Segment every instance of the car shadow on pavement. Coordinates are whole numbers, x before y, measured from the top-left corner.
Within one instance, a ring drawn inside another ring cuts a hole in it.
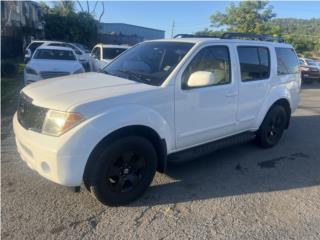
[[[301,88],[304,89],[319,89],[320,87],[320,79],[318,80],[316,80],[310,83],[302,83]]]
[[[172,181],[168,183],[161,184],[161,175],[158,175],[152,185],[143,198],[130,205],[131,206],[149,206],[180,203],[248,194],[263,193],[318,186],[320,186],[320,115],[302,116],[292,117],[290,128],[284,133],[283,137],[277,146],[271,149],[262,149],[258,147],[253,143],[249,142],[217,151],[207,156],[192,161],[179,164],[170,164],[166,173]]]

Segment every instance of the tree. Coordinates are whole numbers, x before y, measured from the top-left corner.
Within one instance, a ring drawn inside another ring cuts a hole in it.
[[[75,2],[73,1],[68,1],[62,0],[64,1],[54,2],[54,9],[53,7],[52,12],[58,14],[62,16],[67,16],[72,14],[75,13]]]
[[[202,36],[210,36],[220,38],[223,33],[223,31],[213,31],[207,28],[206,28],[203,30],[195,32],[195,35]]]
[[[96,43],[97,37],[98,22],[94,18],[90,13],[86,12],[75,12],[75,2],[71,1],[59,1],[51,8],[44,4],[41,5],[43,12],[45,24],[45,35],[48,40],[57,40],[71,42],[76,42],[81,43],[90,47]]]
[[[102,9],[98,20],[99,22],[100,23],[105,11],[104,2],[105,1],[95,1],[94,7],[91,11],[90,7],[89,2],[88,0],[86,2],[87,9],[86,11],[83,9],[86,9],[82,6],[81,1],[77,1],[78,4],[82,12],[86,12],[92,15],[95,15],[96,8],[99,2],[101,3],[101,5]]]
[[[210,17],[212,25],[212,27],[222,27],[227,29],[228,31],[237,32],[255,33],[260,34],[271,33],[277,29],[271,27],[270,20],[276,16],[276,14],[272,12],[272,6],[268,5],[268,1],[242,1],[237,4],[231,3],[226,9],[226,13],[216,12]]]

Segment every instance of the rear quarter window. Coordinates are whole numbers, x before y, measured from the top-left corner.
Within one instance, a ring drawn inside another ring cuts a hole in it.
[[[297,57],[293,49],[291,48],[275,48],[277,59],[277,69],[278,75],[282,75],[293,74],[299,73],[299,62]]]

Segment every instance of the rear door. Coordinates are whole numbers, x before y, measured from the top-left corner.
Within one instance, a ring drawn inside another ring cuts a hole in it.
[[[238,57],[239,74],[237,74],[239,85],[239,90],[238,111],[237,116],[238,124],[237,131],[242,131],[250,129],[254,127],[260,110],[267,95],[270,87],[271,71],[275,66],[271,67],[271,57],[271,49],[266,46],[258,46],[238,45],[236,50]]]

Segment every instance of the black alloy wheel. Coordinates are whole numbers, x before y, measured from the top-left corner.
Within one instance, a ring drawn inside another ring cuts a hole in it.
[[[133,201],[143,194],[152,181],[156,171],[157,161],[157,155],[154,147],[150,141],[142,137],[136,136],[128,136],[114,141],[103,146],[103,147],[94,158],[90,160],[92,165],[90,170],[84,178],[85,185],[89,187],[90,191],[94,196],[98,200],[103,204],[112,206],[125,205]]]
[[[274,105],[267,114],[260,127],[257,133],[256,139],[259,145],[264,148],[269,148],[275,146],[279,141],[283,133],[287,123],[289,117],[286,111],[283,106],[279,105]]]

